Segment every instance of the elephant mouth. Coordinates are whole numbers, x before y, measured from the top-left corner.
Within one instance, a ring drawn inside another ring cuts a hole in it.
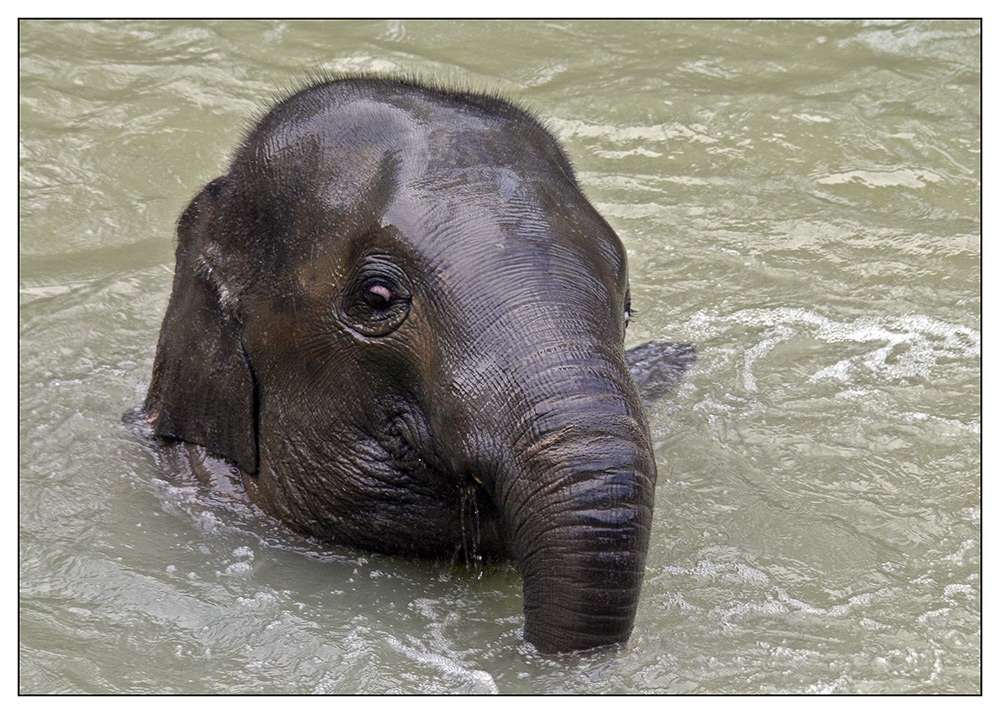
[[[386,436],[378,441],[388,456],[388,461],[403,481],[408,481],[433,498],[437,506],[432,512],[436,512],[439,517],[430,519],[429,528],[439,530],[431,540],[447,544],[434,555],[438,558],[472,567],[509,560],[512,555],[502,535],[501,515],[496,502],[478,475],[456,472],[416,447],[406,435],[403,429],[395,428],[386,432]]]
[[[500,534],[500,515],[494,500],[486,491],[483,485],[471,476],[460,489],[459,529],[462,544],[461,555],[466,564],[470,566],[501,561],[509,558],[511,554]]]

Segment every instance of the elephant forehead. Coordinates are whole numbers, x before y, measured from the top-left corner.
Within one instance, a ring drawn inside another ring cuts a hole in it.
[[[623,245],[613,230],[590,205],[574,183],[561,176],[549,181],[523,175],[511,167],[479,166],[457,169],[428,178],[405,182],[396,193],[383,216],[383,224],[393,226],[412,252],[422,257],[432,271],[463,274],[478,269],[494,275],[499,273],[527,280],[533,275],[578,278],[586,274],[607,285],[620,285],[626,278],[626,260]]]
[[[400,88],[378,97],[339,85],[316,88],[274,109],[249,136],[235,160],[232,173],[243,193],[232,207],[261,245],[269,246],[276,262],[285,257],[300,268],[303,262],[312,266],[301,279],[310,284],[321,273],[336,277],[350,269],[351,258],[372,237],[391,227],[403,254],[420,260],[429,271],[455,278],[484,271],[507,276],[530,273],[562,279],[591,275],[606,287],[625,284],[625,254],[618,237],[584,197],[556,140],[530,117],[502,102],[471,103],[459,98]]]
[[[324,218],[383,214],[394,193],[405,185],[409,197],[419,197],[422,209],[447,208],[450,200],[475,201],[499,215],[514,216],[540,210],[543,196],[531,194],[536,187],[554,183],[572,183],[554,140],[539,128],[495,117],[481,116],[426,102],[405,108],[376,101],[356,101],[301,116],[292,115],[279,121],[270,118],[254,131],[234,160],[232,172],[252,202],[280,207],[275,212],[297,214],[300,219],[316,219],[321,211],[329,214]]]
[[[394,163],[398,157],[406,159],[423,174],[433,174],[442,170],[511,161],[513,156],[544,155],[549,162],[562,156],[553,138],[534,124],[470,110],[467,106],[449,104],[427,97],[354,97],[343,101],[292,102],[290,106],[279,106],[251,132],[234,161],[234,166],[273,173],[272,179],[287,182],[289,175],[300,171],[303,176],[323,176],[325,180],[341,173],[355,180],[387,160]]]

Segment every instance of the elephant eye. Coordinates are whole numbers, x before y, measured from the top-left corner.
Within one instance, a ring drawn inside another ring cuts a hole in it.
[[[403,287],[401,281],[388,275],[383,274],[362,280],[355,289],[347,293],[340,309],[340,314],[349,327],[365,337],[377,337],[389,334],[404,322],[410,310],[412,299]]]
[[[375,310],[383,310],[389,307],[393,301],[399,297],[394,293],[390,287],[379,281],[371,281],[365,287],[365,298],[371,308]]]
[[[624,315],[624,324],[627,329],[631,319],[635,316],[636,312],[632,308],[630,298],[630,294],[627,293],[625,298]]]

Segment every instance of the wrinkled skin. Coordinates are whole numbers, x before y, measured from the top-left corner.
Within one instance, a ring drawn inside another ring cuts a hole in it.
[[[179,220],[175,278],[142,417],[162,439],[200,445],[237,466],[252,502],[303,533],[383,553],[434,558],[514,558],[524,576],[525,638],[546,653],[624,643],[631,631],[644,569],[656,474],[648,430],[623,346],[630,309],[625,254],[618,237],[584,197],[558,144],[529,115],[496,98],[441,91],[385,79],[359,78],[317,84],[274,107],[245,139],[226,174],[206,185]],[[654,396],[678,379],[694,353],[683,346],[650,344],[629,360]]]

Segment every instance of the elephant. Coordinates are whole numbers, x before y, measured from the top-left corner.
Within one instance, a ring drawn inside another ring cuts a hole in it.
[[[632,313],[624,245],[584,195],[562,147],[532,114],[497,96],[381,76],[346,76],[319,80],[272,106],[237,147],[226,174],[206,184],[178,218],[175,274],[145,401],[135,412],[163,448],[194,445],[234,466],[252,503],[296,530],[329,543],[405,557],[513,561],[523,577],[524,639],[544,654],[621,646],[632,632],[645,565],[657,470],[642,401],[671,389],[694,359],[693,346],[653,342],[626,353],[623,340]]]

